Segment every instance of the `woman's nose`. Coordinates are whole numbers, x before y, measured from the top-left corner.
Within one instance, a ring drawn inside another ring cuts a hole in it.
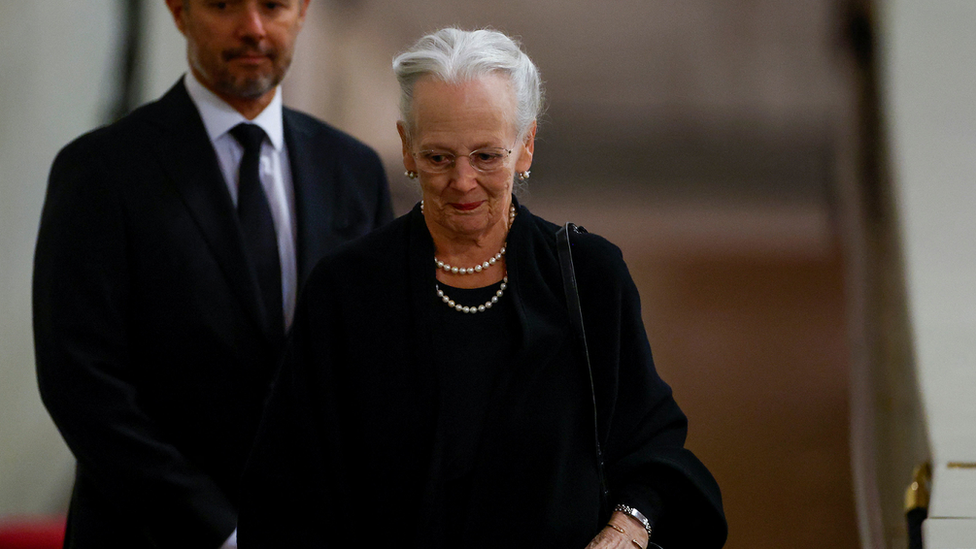
[[[470,159],[466,156],[458,156],[455,160],[453,168],[453,179],[457,188],[466,191],[477,185],[477,178],[479,174],[470,163]]]

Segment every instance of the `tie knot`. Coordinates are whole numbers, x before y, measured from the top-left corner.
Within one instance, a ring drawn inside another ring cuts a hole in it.
[[[266,134],[260,126],[248,123],[240,123],[231,129],[229,133],[241,144],[246,153],[250,151],[259,153],[261,146]]]

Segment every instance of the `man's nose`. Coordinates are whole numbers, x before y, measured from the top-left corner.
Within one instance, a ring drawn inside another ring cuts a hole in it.
[[[238,24],[238,33],[243,37],[248,37],[259,40],[265,37],[265,25],[264,16],[259,2],[247,2],[241,12]]]

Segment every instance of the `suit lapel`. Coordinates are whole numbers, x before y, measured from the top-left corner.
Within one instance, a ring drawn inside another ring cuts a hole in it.
[[[295,194],[297,237],[296,249],[299,273],[298,278],[299,286],[307,279],[317,260],[334,247],[332,227],[336,197],[330,195],[333,186],[331,175],[334,170],[334,156],[323,150],[316,150],[316,141],[312,134],[313,130],[296,114],[285,107],[283,111],[285,140],[287,146]]]
[[[244,250],[243,237],[233,204],[220,171],[216,155],[197,110],[181,81],[158,101],[160,116],[158,121],[163,129],[164,135],[154,141],[163,166],[204,236],[223,273],[249,315],[267,336],[271,335],[260,301],[255,270]]]

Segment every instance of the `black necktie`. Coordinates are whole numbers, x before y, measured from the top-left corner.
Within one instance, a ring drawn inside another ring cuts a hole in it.
[[[242,145],[244,152],[239,169],[238,203],[237,208],[245,240],[245,245],[255,267],[265,313],[274,334],[284,334],[284,325],[282,303],[281,269],[275,228],[268,201],[260,181],[259,170],[261,147],[266,134],[258,125],[241,123],[230,130],[231,135]]]

